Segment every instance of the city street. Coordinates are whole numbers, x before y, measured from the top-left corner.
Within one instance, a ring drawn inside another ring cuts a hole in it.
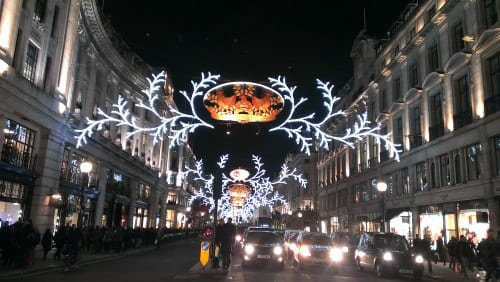
[[[283,271],[261,266],[242,268],[238,257],[234,257],[229,270],[213,269],[207,266],[207,269],[202,269],[198,262],[200,242],[200,238],[193,238],[188,240],[182,240],[162,245],[160,249],[150,248],[141,249],[132,253],[109,256],[84,262],[79,270],[67,272],[63,272],[62,267],[53,267],[56,263],[47,261],[46,266],[38,265],[37,269],[23,274],[1,275],[0,280],[17,281],[70,281],[74,282],[83,281],[206,281],[257,281],[261,282],[268,281],[413,281],[412,277],[384,278],[380,279],[375,277],[375,273],[368,271],[361,272],[350,266],[343,269],[340,273],[334,274],[317,269],[312,269],[301,271],[296,270],[291,264],[286,265]],[[422,281],[460,281],[457,275],[451,271],[443,273],[449,279],[440,279],[436,277],[426,277]],[[436,268],[434,273],[439,273]]]

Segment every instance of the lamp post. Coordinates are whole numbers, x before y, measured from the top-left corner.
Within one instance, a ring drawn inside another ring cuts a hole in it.
[[[381,181],[376,183],[378,184],[376,185],[377,189],[381,194],[382,196],[381,201],[383,217],[382,231],[385,232],[386,219],[385,216],[385,199],[384,195],[387,189],[387,185],[385,182]]]
[[[85,206],[84,197],[84,191],[85,187],[88,183],[88,173],[93,170],[92,169],[93,166],[91,162],[85,161],[80,164],[80,170],[82,179],[81,186],[80,211],[78,219],[78,227],[82,227],[83,223],[83,218]]]

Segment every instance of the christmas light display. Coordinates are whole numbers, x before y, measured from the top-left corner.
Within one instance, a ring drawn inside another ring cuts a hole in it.
[[[170,146],[176,146],[186,139],[188,134],[193,132],[199,127],[215,128],[212,124],[200,118],[195,109],[196,100],[204,96],[205,92],[216,83],[220,76],[209,74],[201,74],[201,81],[198,83],[191,81],[194,90],[189,94],[185,91],[180,92],[190,105],[190,113],[183,113],[172,106],[168,105],[171,116],[167,117],[156,109],[154,105],[158,97],[156,93],[165,81],[163,72],[154,76],[151,81],[148,77],[149,88],[143,91],[147,98],[146,102],[139,98],[136,106],[150,112],[161,121],[157,126],[148,127],[137,123],[136,119],[132,116],[127,106],[127,100],[119,96],[118,103],[113,105],[114,110],[109,114],[99,109],[97,113],[102,118],[98,120],[87,119],[87,127],[76,131],[80,134],[76,136],[78,148],[87,142],[87,137],[92,136],[94,130],[102,130],[104,126],[114,122],[118,126],[128,126],[130,130],[125,134],[127,139],[136,134],[145,133],[153,135],[153,143],[157,143],[167,132],[172,140]],[[352,128],[346,129],[345,135],[337,136],[325,131],[326,126],[333,118],[341,116],[349,116],[345,110],[335,110],[334,104],[341,99],[333,95],[333,85],[317,80],[317,87],[325,100],[323,104],[327,111],[325,117],[318,122],[314,121],[315,113],[297,117],[298,108],[309,99],[303,97],[296,101],[294,94],[296,86],[289,87],[284,77],[279,76],[277,79],[269,78],[272,87],[283,94],[284,100],[290,102],[290,110],[285,120],[280,124],[270,129],[269,132],[280,131],[285,131],[289,138],[294,138],[301,151],[309,155],[315,140],[323,148],[328,150],[330,141],[338,141],[354,149],[356,143],[364,138],[371,137],[384,144],[394,158],[399,161],[400,144],[394,144],[390,139],[390,134],[379,134],[380,124],[371,127],[366,113],[357,113],[356,120]],[[310,137],[304,133],[312,133],[314,137]]]
[[[301,176],[296,169],[291,170],[283,163],[278,178],[273,180],[265,176],[266,171],[263,168],[264,165],[260,157],[253,155],[252,160],[254,164],[255,173],[246,180],[235,180],[224,173],[221,173],[221,178],[222,192],[218,204],[221,217],[241,217],[246,220],[252,219],[255,211],[260,207],[268,207],[271,211],[278,202],[287,208],[288,205],[284,197],[277,192],[274,187],[280,184],[287,184],[286,179],[290,178],[298,182],[300,186],[305,188],[308,181]],[[201,200],[201,203],[209,208],[209,212],[212,212],[215,206],[214,197],[214,175],[203,176],[203,161],[201,160],[195,163],[195,168],[186,167],[184,174],[186,176],[190,174],[194,174],[194,181],[198,181],[203,183],[202,187],[195,192],[188,200],[188,204],[192,204],[196,200]],[[238,207],[231,204],[231,196],[227,188],[234,183],[244,183],[251,187],[251,193],[243,206]],[[225,168],[226,163],[230,156],[226,154],[220,157],[220,161],[217,163],[220,169]]]

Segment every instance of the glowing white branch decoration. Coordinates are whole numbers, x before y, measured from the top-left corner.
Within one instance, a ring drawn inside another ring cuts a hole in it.
[[[186,139],[188,133],[192,133],[199,127],[204,127],[213,128],[213,126],[200,118],[196,112],[194,107],[196,98],[200,97],[204,94],[203,90],[216,83],[220,76],[209,74],[201,74],[201,81],[198,83],[191,81],[193,87],[193,91],[190,95],[185,91],[179,91],[189,103],[191,112],[187,114],[179,111],[171,105],[168,105],[172,117],[167,117],[156,109],[155,102],[159,99],[156,93],[164,83],[164,71],[157,75],[153,75],[153,80],[147,79],[150,88],[142,91],[147,99],[145,103],[140,97],[136,106],[152,113],[153,116],[160,120],[159,125],[151,127],[146,127],[142,124],[138,124],[136,120],[131,114],[127,106],[127,101],[121,96],[118,97],[118,103],[113,105],[113,109],[109,115],[98,107],[97,114],[103,119],[95,120],[87,119],[87,128],[75,131],[80,134],[75,137],[77,140],[77,148],[87,143],[87,137],[91,137],[95,130],[102,130],[106,124],[114,123],[118,126],[128,126],[129,130],[124,137],[127,139],[138,133],[147,133],[153,137],[153,145],[164,138],[162,136],[170,130],[172,139],[171,146],[175,146],[180,144],[182,140]]]
[[[269,78],[272,86],[277,88],[284,96],[285,101],[289,101],[291,105],[290,111],[286,119],[279,125],[268,131],[285,131],[289,138],[295,138],[296,143],[301,146],[300,150],[310,156],[310,148],[313,144],[313,138],[304,136],[304,132],[312,132],[321,147],[327,150],[329,149],[328,143],[332,141],[340,141],[353,149],[355,142],[361,140],[365,137],[371,136],[378,141],[384,141],[386,149],[390,149],[395,159],[399,162],[399,144],[393,144],[390,139],[390,134],[383,135],[378,133],[380,129],[379,123],[374,127],[369,127],[370,122],[367,118],[366,112],[357,117],[357,119],[352,129],[347,129],[344,136],[336,136],[325,132],[322,128],[332,119],[339,116],[347,116],[346,111],[342,110],[334,111],[334,105],[340,98],[332,95],[333,87],[334,86],[317,79],[317,88],[321,91],[322,95],[325,100],[323,104],[327,111],[327,113],[324,118],[317,122],[314,121],[314,113],[305,116],[297,117],[295,115],[298,108],[308,99],[303,97],[296,102],[294,94],[296,87],[289,87],[284,77],[279,76],[277,79]]]
[[[87,128],[76,130],[79,134],[76,138],[78,148],[87,142],[87,138],[92,136],[94,131],[102,130],[104,126],[114,123],[118,126],[127,126],[128,128],[125,138],[127,139],[136,134],[146,133],[153,137],[153,144],[157,143],[168,132],[172,141],[169,146],[175,146],[186,140],[188,134],[193,132],[199,127],[215,128],[213,125],[201,119],[195,109],[195,101],[204,95],[208,88],[216,83],[220,76],[209,74],[201,74],[201,79],[199,83],[191,81],[193,89],[191,95],[184,91],[179,92],[189,102],[190,108],[189,113],[183,113],[172,105],[168,104],[169,116],[163,111],[158,111],[155,105],[158,99],[158,94],[155,94],[164,83],[164,71],[157,75],[153,75],[152,80],[148,78],[149,88],[143,91],[147,100],[139,99],[136,106],[152,113],[159,121],[159,125],[148,127],[139,123],[133,116],[127,106],[127,100],[119,96],[118,103],[113,105],[114,110],[109,114],[98,108],[97,113],[101,120],[91,120],[87,118]],[[316,81],[323,99],[323,105],[327,113],[320,121],[315,121],[315,114],[313,113],[302,116],[297,116],[298,109],[309,99],[302,97],[296,102],[295,93],[296,87],[288,86],[284,77],[279,76],[278,78],[269,78],[271,85],[283,95],[285,102],[290,102],[290,111],[282,123],[270,129],[269,132],[280,131],[286,132],[289,138],[293,138],[300,147],[300,151],[310,155],[312,145],[316,142],[321,147],[329,151],[329,143],[336,140],[354,149],[356,143],[364,138],[371,137],[376,139],[378,143],[383,142],[386,149],[390,150],[392,156],[399,161],[400,145],[392,143],[390,134],[380,134],[380,123],[371,128],[366,112],[357,115],[352,128],[348,129],[338,136],[324,130],[335,117],[348,117],[347,111],[341,110],[335,110],[335,103],[341,99],[333,95],[333,86],[328,82]]]
[[[261,207],[267,207],[272,210],[277,203],[280,203],[287,208],[288,205],[285,198],[276,191],[274,187],[280,184],[286,184],[286,179],[291,178],[299,183],[301,187],[306,187],[307,181],[298,173],[296,169],[290,170],[284,164],[277,179],[273,180],[264,176],[266,172],[263,168],[263,163],[260,157],[253,155],[252,158],[255,170],[255,174],[243,182],[252,188],[252,194],[246,199],[246,203],[241,207],[236,207],[231,204],[231,196],[226,188],[236,182],[225,174],[223,172],[221,176],[222,182],[222,194],[219,202],[220,212],[223,217],[231,217],[240,216],[247,220],[252,218],[255,211]],[[198,190],[188,200],[188,204],[192,204],[194,200],[201,199],[202,203],[209,207],[209,211],[212,212],[215,205],[213,198],[214,181],[215,177],[211,175],[208,177],[204,177],[202,171],[203,168],[202,161],[198,161],[195,165],[195,169],[187,168],[184,174],[195,174],[194,180],[204,182],[203,188]],[[227,154],[220,157],[220,161],[217,163],[222,170],[229,158]]]

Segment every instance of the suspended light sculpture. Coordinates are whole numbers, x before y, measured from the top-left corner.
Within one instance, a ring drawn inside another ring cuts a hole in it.
[[[380,134],[380,124],[371,127],[366,113],[356,113],[356,120],[352,128],[348,128],[343,135],[337,136],[325,129],[329,121],[340,116],[348,116],[347,112],[343,110],[335,111],[334,105],[340,98],[333,95],[333,85],[317,80],[317,86],[324,100],[323,105],[328,113],[319,121],[315,121],[315,113],[298,116],[297,112],[301,105],[309,99],[302,97],[297,102],[294,94],[297,86],[289,87],[284,77],[268,78],[272,88],[249,82],[234,82],[215,86],[220,76],[202,73],[200,83],[192,81],[193,91],[189,95],[185,90],[179,93],[190,103],[190,112],[186,113],[180,111],[172,105],[168,105],[171,116],[164,116],[154,106],[158,96],[157,92],[165,81],[163,71],[151,79],[147,78],[149,88],[143,91],[147,100],[138,99],[136,106],[152,113],[161,122],[149,127],[138,123],[132,115],[125,99],[119,95],[118,103],[113,105],[113,109],[109,114],[98,108],[97,113],[101,119],[95,120],[87,119],[87,127],[77,131],[77,147],[83,146],[95,130],[102,130],[104,126],[113,123],[117,126],[127,126],[129,129],[125,136],[127,139],[136,134],[150,134],[153,138],[153,142],[157,143],[167,132],[172,140],[171,146],[179,145],[191,133],[200,127],[215,128],[207,121],[203,120],[195,110],[195,106],[197,98],[204,98],[206,108],[215,119],[229,120],[242,123],[251,122],[264,122],[274,120],[288,101],[290,110],[285,119],[278,125],[270,129],[269,132],[282,131],[286,132],[289,138],[294,138],[301,151],[309,155],[311,146],[316,143],[325,150],[329,150],[329,142],[337,141],[353,148],[358,141],[371,137],[382,143],[395,159],[399,162],[400,144],[392,143],[390,134]],[[223,91],[228,87],[232,87],[233,93],[229,95]],[[257,88],[262,89],[257,93]]]
[[[284,197],[277,192],[274,187],[279,184],[287,184],[286,179],[290,178],[298,182],[301,187],[306,187],[308,181],[298,173],[296,169],[289,170],[287,166],[283,164],[279,175],[276,179],[272,180],[268,177],[264,177],[266,172],[263,168],[263,163],[260,157],[253,155],[252,158],[256,172],[243,181],[239,180],[237,181],[222,172],[222,193],[221,198],[218,203],[220,207],[220,212],[223,217],[231,217],[237,214],[243,218],[248,219],[252,218],[255,211],[261,206],[265,206],[271,209],[279,202],[287,208],[288,205]],[[190,205],[195,199],[200,199],[203,204],[209,207],[209,211],[212,212],[215,203],[213,199],[214,179],[215,175],[203,176],[203,167],[202,160],[195,163],[195,168],[186,167],[184,175],[195,174],[194,180],[203,182],[202,189],[200,189],[187,200]],[[218,164],[219,168],[224,169],[229,155],[222,155]],[[251,191],[246,191],[244,186],[248,187]],[[247,195],[245,199],[241,199],[243,195]]]

